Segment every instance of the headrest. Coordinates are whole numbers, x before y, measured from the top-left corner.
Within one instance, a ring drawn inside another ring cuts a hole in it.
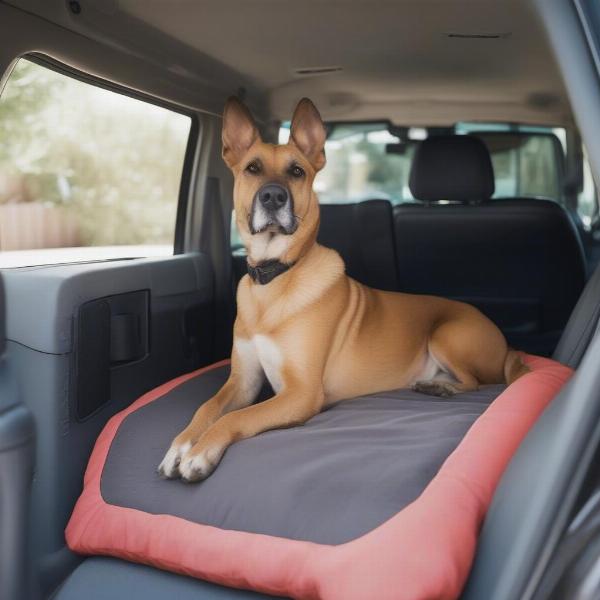
[[[450,200],[464,202],[477,202],[489,199],[493,195],[495,187],[493,167],[488,149],[480,139],[469,135],[445,135],[427,138],[417,146],[412,165],[409,182],[410,191],[415,198],[422,201]]]

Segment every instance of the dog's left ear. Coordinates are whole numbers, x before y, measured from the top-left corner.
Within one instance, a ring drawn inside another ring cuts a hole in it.
[[[292,119],[290,135],[290,142],[298,148],[306,157],[310,162],[317,172],[322,169],[326,162],[324,148],[326,137],[326,131],[319,113],[312,101],[307,98],[301,99],[296,108]]]

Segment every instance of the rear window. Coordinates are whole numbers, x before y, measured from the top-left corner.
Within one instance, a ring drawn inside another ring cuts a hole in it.
[[[416,146],[423,139],[436,132],[425,128],[407,128],[393,127],[386,123],[354,123],[331,126],[326,146],[327,166],[315,179],[315,188],[322,203],[354,202],[374,198],[387,199],[396,204],[413,200],[409,187],[409,177]],[[481,138],[490,150],[495,174],[495,197],[542,197],[560,201],[562,192],[562,171],[564,130],[546,128],[514,129],[509,126],[460,123],[453,128],[455,133],[475,135]],[[289,135],[288,123],[283,125],[279,140],[286,141]]]
[[[0,98],[0,262],[0,268],[66,262],[163,255],[173,254],[177,206],[183,166],[191,125],[191,117],[84,82],[26,59],[20,59],[12,71]]]

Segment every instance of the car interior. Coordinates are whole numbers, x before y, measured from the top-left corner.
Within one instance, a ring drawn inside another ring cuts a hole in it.
[[[461,597],[465,600],[600,598],[599,442],[600,438],[600,215],[596,182],[600,170],[600,10],[592,0],[328,0],[294,3],[287,0],[178,2],[126,0],[0,0],[0,138],[0,174],[0,599],[5,600],[268,598],[266,593],[233,588],[109,556],[80,556],[66,547],[65,529],[81,491],[90,452],[107,422],[145,393],[176,377],[230,357],[238,281],[246,274],[246,256],[232,218],[233,180],[221,157],[221,115],[226,98],[235,94],[251,108],[265,141],[285,144],[290,134],[290,116],[299,98],[309,97],[319,109],[327,130],[327,165],[314,183],[322,207],[318,242],[340,252],[350,277],[377,289],[446,297],[475,305],[502,330],[511,348],[556,360],[575,372],[530,431],[506,469],[480,532],[475,559]]]

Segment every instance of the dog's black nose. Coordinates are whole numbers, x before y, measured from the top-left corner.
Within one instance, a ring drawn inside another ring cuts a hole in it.
[[[270,210],[276,210],[284,206],[289,201],[289,194],[287,188],[275,183],[271,183],[263,186],[258,192],[258,199],[265,209]]]

